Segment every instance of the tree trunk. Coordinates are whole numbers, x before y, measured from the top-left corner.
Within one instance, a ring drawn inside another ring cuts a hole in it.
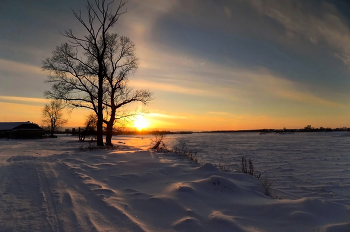
[[[107,124],[107,128],[106,141],[106,145],[108,146],[112,146],[112,144],[111,140],[113,135],[113,127],[115,119],[115,115],[116,109],[112,108],[111,113],[110,119]]]
[[[107,128],[106,141],[106,145],[108,146],[112,146],[112,142],[111,142],[113,130],[113,124],[109,122],[108,121]]]
[[[104,146],[103,139],[103,115],[100,113],[98,113],[97,131],[97,146]]]
[[[52,119],[51,121],[50,130],[51,138],[53,138],[54,129],[53,126]]]
[[[102,64],[99,64],[100,68],[98,77],[99,79],[98,99],[98,110],[97,133],[97,146],[104,146],[103,141],[103,101],[103,75],[101,70]],[[100,61],[99,63],[101,63]]]

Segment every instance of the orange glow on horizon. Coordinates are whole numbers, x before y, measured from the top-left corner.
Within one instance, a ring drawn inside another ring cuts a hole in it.
[[[137,117],[134,122],[134,127],[135,127],[140,131],[145,128],[149,127],[150,123],[149,121],[145,119],[142,115],[141,115],[137,116]]]
[[[194,131],[227,130],[271,129],[282,129],[285,127],[288,129],[301,129],[308,125],[316,128],[323,127],[329,127],[333,128],[342,127],[349,127],[349,120],[350,108],[341,114],[337,115],[332,113],[316,116],[311,114],[306,116],[302,115],[297,115],[280,117],[267,114],[263,115],[245,114],[238,114],[227,112],[208,112],[201,114],[191,114],[187,112],[175,111],[163,111],[150,109],[150,113],[143,115],[137,116],[133,122],[127,124],[125,130],[132,130],[136,129],[140,131],[145,130]],[[2,110],[0,114],[0,122],[29,121],[42,125],[42,117],[41,113],[46,100],[34,99],[35,103],[30,98],[14,97],[5,97],[0,98],[0,107]],[[65,111],[64,116],[68,119],[68,123],[63,126],[65,128],[76,128],[84,126],[86,117],[91,111],[78,108],[69,113]]]

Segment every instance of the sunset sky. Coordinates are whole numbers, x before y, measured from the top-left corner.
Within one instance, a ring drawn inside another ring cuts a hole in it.
[[[145,108],[148,113],[145,117],[150,123],[150,128],[177,130],[227,130],[277,128],[301,128],[310,124],[315,127],[350,127],[350,1],[291,0],[129,0],[127,10],[113,30],[130,38],[136,45],[136,53],[140,60],[140,65],[136,73],[130,77],[130,85],[136,89],[145,88],[154,93],[154,100]],[[71,13],[71,9],[84,11],[85,0],[0,0],[0,121],[32,121],[41,125],[41,111],[46,101],[43,96],[43,92],[51,87],[45,81],[48,75],[41,70],[42,60],[51,56],[51,52],[59,45],[68,40],[59,33],[70,28],[78,35],[84,35],[84,30]],[[74,110],[69,119],[67,126],[71,127],[82,126],[88,111]]]

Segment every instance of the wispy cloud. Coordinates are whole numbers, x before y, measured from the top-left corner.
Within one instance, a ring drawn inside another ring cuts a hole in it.
[[[200,89],[193,88],[189,88],[177,85],[171,84],[160,83],[148,81],[134,81],[130,84],[133,86],[138,88],[142,88],[151,89],[159,91],[173,92],[185,94],[190,95],[204,95],[208,94],[208,91]]]
[[[207,112],[207,114],[216,115],[228,115],[228,112],[218,112],[214,111],[216,112],[212,111],[208,111],[210,112]]]
[[[150,117],[161,118],[176,119],[186,119],[186,116],[173,115],[169,114],[155,113],[150,113],[146,115]]]
[[[3,102],[10,102],[22,104],[31,105],[43,105],[43,104],[48,102],[49,101],[48,99],[40,98],[21,97],[15,96],[1,96],[0,94],[0,101]]]
[[[253,93],[258,96],[273,96],[280,99],[286,99],[298,102],[305,103],[314,104],[322,106],[335,107],[343,107],[343,105],[333,101],[317,96],[313,94],[306,88],[300,83],[289,80],[288,79],[265,68],[260,68],[256,70],[241,70],[237,73],[237,77],[245,81],[245,88],[249,93]]]
[[[338,11],[335,6],[324,1],[320,4],[306,1],[284,0],[286,1],[272,0],[249,0],[250,4],[256,11],[269,17],[275,20],[284,26],[286,30],[285,36],[293,40],[298,40],[300,37],[308,39],[312,44],[327,43],[334,51],[332,55],[341,60],[350,67],[350,33],[347,21],[345,19]]]
[[[40,67],[30,65],[18,62],[2,59],[0,59],[0,70],[5,71],[15,72],[20,73],[32,73],[37,74],[44,75]]]

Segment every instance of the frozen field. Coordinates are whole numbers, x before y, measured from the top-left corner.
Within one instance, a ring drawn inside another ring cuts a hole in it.
[[[350,132],[310,133],[301,133],[291,134],[268,134],[260,135],[257,133],[205,133],[181,135],[166,135],[166,143],[170,146],[185,142],[188,149],[197,152],[197,157],[204,163],[209,163],[225,165],[229,166],[233,170],[240,170],[241,157],[244,155],[248,159],[252,159],[256,172],[265,176],[274,181],[273,188],[275,196],[285,199],[296,199],[304,197],[313,197],[322,198],[345,204],[350,205]],[[129,144],[145,148],[149,147],[151,136],[143,137],[122,137],[123,141]]]
[[[308,158],[293,155],[290,160],[286,158],[287,150],[303,151],[310,145],[310,141],[325,146],[322,140],[329,141],[332,137],[315,137],[304,139],[306,146],[302,147],[301,139],[290,137],[281,137],[284,142],[276,142],[280,137],[268,136],[259,137],[251,134],[243,135],[213,135],[197,134],[192,136],[190,147],[201,149],[202,158],[215,161],[222,156],[221,161],[236,165],[243,153],[257,161],[257,169],[264,170],[273,177],[276,172],[278,180],[277,190],[299,199],[274,199],[267,196],[261,182],[249,175],[234,171],[224,172],[207,163],[201,166],[186,159],[179,159],[179,154],[169,153],[161,153],[124,146],[120,146],[118,150],[89,150],[80,148],[84,143],[78,142],[76,137],[61,137],[54,139],[30,140],[0,140],[0,232],[177,232],[198,232],[300,232],[350,232],[350,206],[331,201],[346,202],[347,183],[335,176],[339,173],[328,167],[315,166],[315,173],[307,163],[311,161],[317,164],[326,160],[317,158],[318,151],[307,150]],[[326,183],[321,186],[305,178],[306,184],[297,179],[304,175],[317,176],[317,172],[321,173],[317,181]],[[147,138],[120,138],[125,142],[146,146]],[[170,142],[176,142],[179,136],[169,137]],[[279,154],[274,156],[278,162],[271,158],[274,150]],[[338,160],[326,154],[327,160]],[[228,142],[233,146],[226,149]],[[299,166],[304,169],[297,172]],[[230,150],[237,150],[235,154]],[[290,164],[294,160],[299,162]],[[330,191],[334,192],[331,197]]]

